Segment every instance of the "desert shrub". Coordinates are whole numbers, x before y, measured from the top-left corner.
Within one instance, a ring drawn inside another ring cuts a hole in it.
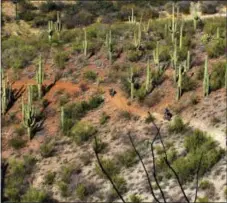
[[[46,13],[57,10],[59,11],[63,9],[64,8],[64,4],[61,2],[54,2],[48,1],[46,2],[41,4],[40,6],[40,10],[42,13]]]
[[[54,181],[56,174],[55,172],[48,171],[46,175],[44,177],[44,183],[50,185],[51,185],[55,182]]]
[[[9,162],[9,169],[8,174],[5,181],[6,181],[5,186],[5,194],[9,201],[16,202],[14,201],[18,202],[26,189],[28,188],[28,177],[32,171],[36,161],[34,158],[34,157],[26,155],[27,156],[24,156],[22,160],[20,159],[10,159]]]
[[[47,199],[47,193],[43,191],[39,190],[35,188],[30,187],[22,197],[22,201],[20,202],[42,202],[44,203]]]
[[[103,142],[99,139],[97,139],[97,143],[93,142],[93,147],[96,151],[98,153],[102,153],[106,148],[108,144],[104,142]]]
[[[24,140],[20,137],[16,136],[17,137],[13,137],[10,141],[9,139],[9,145],[13,147],[14,149],[18,149],[23,148],[26,144],[26,140]]]
[[[198,80],[202,80],[204,76],[204,66],[200,66],[198,69],[198,72],[196,74],[196,79]]]
[[[198,200],[196,200],[200,203],[203,203],[201,202],[205,203],[209,202],[209,201],[208,197],[204,196],[205,197],[198,197]]]
[[[69,102],[70,98],[68,94],[63,94],[65,95],[61,95],[59,99],[59,105],[62,106],[63,106]]]
[[[82,184],[79,184],[76,188],[76,193],[77,197],[81,200],[84,200],[87,195],[87,189],[85,185],[81,183]]]
[[[85,122],[80,121],[78,122],[73,126],[71,131],[71,135],[73,139],[77,144],[81,144],[89,140],[91,136],[95,134],[97,131],[95,127],[90,124],[91,123]]]
[[[177,1],[177,5],[179,8],[179,12],[181,12],[185,14],[189,14],[190,12],[190,2],[184,1],[179,1],[178,3]]]
[[[216,1],[204,1],[206,2],[202,2],[201,7],[201,12],[204,14],[212,14],[217,13],[217,8],[218,2]]]
[[[54,148],[54,142],[50,140],[45,141],[41,146],[40,144],[40,152],[42,157],[46,158],[51,156],[53,152]]]
[[[92,158],[91,154],[86,152],[87,153],[82,154],[80,157],[80,159],[85,166],[91,163],[91,158]]]
[[[105,112],[103,112],[99,121],[101,125],[104,125],[110,118],[109,114],[108,116]]]
[[[206,45],[206,51],[209,57],[212,58],[216,58],[224,54],[225,52],[225,41],[224,39],[220,39],[218,40],[213,40]]]
[[[133,149],[129,149],[121,153],[117,154],[117,158],[120,165],[125,166],[127,168],[133,166],[138,161],[137,156],[134,150]]]
[[[58,182],[58,187],[60,191],[61,196],[64,197],[70,196],[68,195],[70,194],[69,191],[67,183],[63,182],[65,181],[62,181]]]
[[[133,194],[129,196],[129,198],[130,202],[135,203],[141,203],[142,202],[142,198],[139,196],[135,194]]]
[[[21,136],[25,134],[25,130],[23,126],[22,125],[20,126],[15,128],[14,132],[17,136]]]
[[[129,61],[134,62],[136,62],[140,60],[143,55],[143,52],[139,50],[129,50],[127,56]]]
[[[65,63],[68,59],[68,53],[64,52],[59,52],[61,51],[57,52],[54,56],[54,63],[56,67],[60,69],[64,69],[65,67]]]
[[[200,182],[199,187],[200,188],[203,190],[207,190],[208,189],[213,188],[213,183],[207,180],[204,180]]]
[[[102,159],[101,162],[103,166],[103,168],[108,172],[108,176],[109,174],[112,178],[113,177],[119,174],[120,170],[120,167],[117,165],[116,165],[115,161],[114,161],[110,159]],[[96,164],[95,170],[98,175],[103,178],[106,178],[105,174],[102,171],[98,164]]]
[[[223,38],[225,36],[224,34],[226,30],[225,31],[226,19],[223,17],[216,17],[214,18],[204,19],[205,25],[204,24],[204,29],[203,29],[206,34],[211,35],[215,35],[217,31],[217,28],[221,29],[220,30],[220,34]]]
[[[169,47],[166,45],[161,45],[160,48],[160,52],[159,59],[161,62],[164,61],[168,61],[170,58],[170,53],[169,55],[170,51],[170,47]]]
[[[29,10],[27,10],[23,12],[19,12],[18,16],[19,18],[20,19],[26,21],[31,21],[35,18],[36,14],[36,13]]]
[[[152,84],[155,86],[159,85],[163,82],[165,78],[163,74],[157,70],[152,70],[151,73]]]
[[[194,80],[185,74],[184,74],[182,78],[182,91],[185,92],[190,91],[195,89],[197,85],[195,81],[196,80]]]
[[[225,76],[226,66],[226,62],[220,61],[219,62],[215,64],[211,73],[210,78],[210,89],[214,91],[215,90],[216,90],[225,86]]]
[[[179,133],[185,130],[186,127],[185,124],[184,124],[182,119],[178,116],[176,116],[172,121],[170,124],[169,128],[169,132],[174,133]]]
[[[131,120],[133,115],[129,112],[127,111],[121,111],[119,115],[119,117],[120,117],[127,120]]]
[[[12,36],[7,39],[2,41],[2,64],[4,68],[8,68],[11,67],[16,69],[20,68],[24,68],[27,65],[35,58],[37,49],[24,40],[17,36]]]
[[[209,140],[209,139],[204,132],[199,130],[200,129],[196,129],[193,133],[193,135],[191,136],[187,136],[185,139],[185,144],[184,142],[185,147],[188,152],[193,151],[194,151],[198,148],[202,146],[201,145]]]
[[[95,81],[97,78],[97,73],[93,71],[89,70],[90,71],[86,71],[84,74],[84,78],[88,80]]]
[[[119,176],[114,176],[113,179],[113,181],[118,189],[122,194],[126,192],[127,192],[127,185],[126,181],[123,177]],[[114,192],[116,191],[114,190],[113,190]]]
[[[146,117],[145,122],[145,123],[149,124],[150,123],[153,121],[155,121],[155,117],[151,114],[150,114]]]

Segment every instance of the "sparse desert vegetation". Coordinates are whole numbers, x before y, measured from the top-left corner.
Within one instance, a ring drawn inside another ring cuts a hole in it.
[[[227,66],[225,54],[226,50],[226,1],[107,1],[38,1],[16,0],[2,2],[2,59],[1,78],[2,180],[2,202],[182,202],[226,202],[226,106]]]

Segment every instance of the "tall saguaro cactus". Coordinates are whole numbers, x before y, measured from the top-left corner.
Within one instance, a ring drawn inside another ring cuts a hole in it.
[[[84,38],[83,45],[84,51],[84,55],[87,56],[87,47],[88,49],[87,35],[86,28],[82,29],[84,30]]]
[[[29,86],[28,89],[28,103],[26,104],[24,104],[24,100],[22,96],[22,121],[24,126],[27,130],[27,133],[30,140],[32,139],[33,130],[35,129],[36,123],[36,112],[35,108],[32,104],[32,102],[31,98],[32,98],[31,94],[32,94],[31,90],[31,86]]]
[[[10,104],[14,101],[14,93],[12,87],[12,86],[9,81],[7,76],[6,79],[3,72],[3,70],[1,70],[1,83],[2,81],[1,89],[2,93],[1,98],[1,111],[3,115],[7,112],[8,109]]]
[[[159,41],[157,41],[156,47],[153,51],[153,56],[154,62],[157,68],[159,69],[159,64],[160,60],[159,59],[159,53],[160,55],[159,50]]]
[[[38,68],[36,72],[36,79],[38,90],[38,96],[40,100],[42,97],[42,90],[43,86],[44,74],[42,62],[42,57],[40,53]]]
[[[112,63],[112,53],[113,49],[112,38],[112,33],[110,29],[109,33],[106,34],[106,44],[108,51],[109,61],[111,65]]]
[[[54,33],[53,25],[53,21],[48,21],[48,38],[50,43],[52,41],[53,31]]]
[[[196,31],[197,27],[197,24],[200,19],[199,14],[200,5],[198,1],[197,3],[195,2],[191,2],[191,8],[190,6],[191,10],[191,13],[193,17],[194,30]]]
[[[177,100],[179,100],[182,94],[182,66],[179,66],[178,80],[177,87]]]
[[[137,26],[135,30],[134,31],[134,46],[137,48],[139,48],[141,43],[141,38],[142,34],[141,29],[141,21]]]
[[[203,87],[203,92],[204,96],[208,96],[209,94],[209,80],[208,65],[208,57],[207,55],[205,59],[204,72]]]
[[[146,71],[146,92],[149,92],[151,87],[151,75],[150,64],[150,60],[148,59]]]
[[[131,65],[130,68],[130,75],[129,79],[130,87],[130,95],[131,101],[133,101],[134,95],[134,80],[133,69]]]
[[[57,20],[55,24],[55,30],[57,31],[58,35],[59,39],[60,37],[60,33],[62,29],[62,25],[60,16],[60,12],[58,10],[57,15]]]
[[[174,42],[174,39],[176,35],[177,31],[177,21],[175,19],[175,3],[173,3],[172,6],[172,23],[170,27],[169,28],[169,29],[171,33],[172,38],[172,42]],[[179,14],[179,7],[177,10],[177,18]]]
[[[183,34],[184,22],[182,21],[180,28],[180,40],[179,45],[180,51],[182,49],[183,41]]]
[[[177,41],[175,37],[174,45],[174,49],[172,54],[171,55],[171,59],[172,65],[175,71],[174,77],[174,81],[178,80],[177,79],[178,71],[177,70],[178,56]]]
[[[65,113],[63,105],[61,108],[61,128],[63,132],[65,128],[65,126],[64,128],[65,122]]]
[[[136,23],[136,19],[134,15],[134,9],[132,7],[131,12],[131,16],[128,17],[129,23]]]

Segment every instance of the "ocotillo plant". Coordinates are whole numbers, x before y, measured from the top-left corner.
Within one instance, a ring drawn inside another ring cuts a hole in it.
[[[130,95],[131,101],[133,101],[134,95],[134,80],[133,69],[131,65],[130,68],[130,76],[128,80],[130,84]]]
[[[160,55],[159,48],[159,41],[157,41],[156,47],[153,51],[153,57],[155,65],[158,69],[159,71],[159,61],[160,63],[159,56]]]
[[[87,35],[86,28],[82,29],[84,30],[84,39],[83,43],[84,55],[87,56],[87,47],[88,49]]]
[[[142,36],[141,29],[141,23],[140,23],[136,26],[138,26],[137,29],[134,30],[134,46],[137,48],[139,48],[141,43],[141,34]]]
[[[42,90],[43,86],[44,74],[42,63],[42,57],[40,54],[38,68],[36,72],[36,79],[38,90],[38,96],[40,100],[42,97]]]
[[[2,79],[1,80],[2,84],[1,88],[2,87],[1,104],[1,111],[3,115],[7,112],[8,109],[11,102],[13,102],[14,98],[14,93],[12,87],[12,86],[9,82],[8,77],[5,79],[3,72],[3,71],[2,69],[1,75]]]
[[[149,92],[151,88],[151,77],[150,64],[150,60],[148,59],[146,71],[146,92]]]
[[[36,123],[36,112],[34,106],[32,104],[31,87],[28,87],[28,103],[26,104],[24,104],[24,100],[22,96],[22,121],[24,126],[27,130],[27,133],[30,140],[32,139],[33,130],[35,129]]]
[[[55,30],[57,31],[58,35],[59,39],[60,37],[60,33],[62,29],[62,25],[60,17],[60,13],[58,10],[57,15],[57,20],[55,24]]]
[[[50,43],[52,41],[53,31],[54,33],[53,26],[53,21],[48,21],[48,38]]]
[[[132,7],[131,12],[131,16],[128,17],[129,23],[136,23],[136,17],[134,15],[134,9]]]
[[[177,100],[179,100],[182,94],[182,66],[179,66],[178,80],[177,87]]]
[[[208,96],[209,94],[209,80],[208,65],[208,57],[207,55],[205,59],[204,72],[203,87],[203,92],[204,96]]]
[[[108,51],[109,61],[111,65],[112,63],[112,53],[113,49],[112,38],[112,33],[110,29],[109,33],[106,34],[106,44]]]

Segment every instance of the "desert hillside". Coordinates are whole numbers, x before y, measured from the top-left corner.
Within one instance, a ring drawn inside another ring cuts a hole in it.
[[[158,202],[227,202],[226,163],[226,90],[227,86],[226,35],[226,1],[202,1],[198,2],[180,1],[80,1],[36,1],[18,0],[13,3],[9,1],[2,1],[2,39],[1,94],[2,202]]]

